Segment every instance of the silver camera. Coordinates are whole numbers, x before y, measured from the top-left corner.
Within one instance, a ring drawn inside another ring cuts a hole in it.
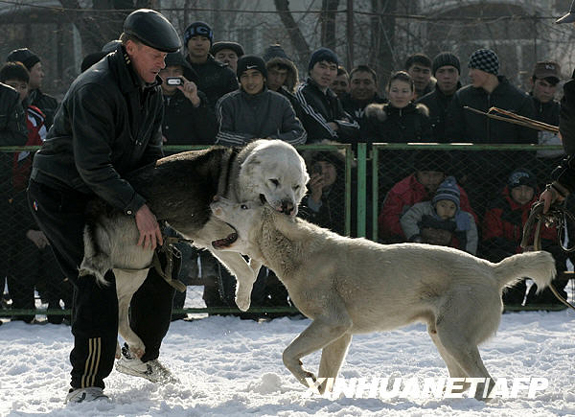
[[[183,80],[179,77],[170,77],[166,78],[166,84],[172,86],[178,86],[183,85]]]

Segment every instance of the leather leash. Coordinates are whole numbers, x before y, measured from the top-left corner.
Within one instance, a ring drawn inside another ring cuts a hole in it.
[[[520,246],[525,249],[528,245],[529,239],[532,231],[534,230],[533,248],[537,251],[541,250],[541,229],[544,223],[546,227],[556,227],[561,248],[564,252],[569,253],[575,251],[575,245],[566,248],[563,244],[562,235],[565,227],[567,217],[575,225],[575,216],[564,208],[556,204],[551,206],[546,214],[543,214],[544,202],[541,201],[534,204],[531,209],[528,219],[524,226],[523,231],[522,240]],[[575,310],[575,306],[571,304],[562,296],[551,282],[548,286],[557,299],[570,308]]]

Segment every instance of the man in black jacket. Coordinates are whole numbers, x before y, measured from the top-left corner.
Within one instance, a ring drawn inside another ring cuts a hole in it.
[[[213,40],[213,31],[209,25],[204,22],[198,21],[189,25],[184,32],[184,44],[187,49],[186,60],[196,72],[198,75],[197,85],[199,90],[205,93],[210,107],[214,109],[217,102],[222,96],[238,88],[238,84],[235,72],[229,68],[227,64],[217,61],[209,52],[211,48]]]
[[[352,117],[343,110],[341,103],[330,87],[337,74],[339,60],[336,54],[328,48],[321,47],[312,53],[308,67],[308,79],[297,88],[296,97],[302,106],[302,123],[308,135],[308,143],[317,143],[324,139],[328,139],[345,143],[356,143],[360,135],[359,125]]]
[[[551,204],[556,201],[561,202],[570,194],[575,190],[575,71],[571,80],[564,84],[564,93],[561,103],[561,108],[559,124],[559,129],[564,149],[567,155],[559,164],[553,172],[551,176],[552,181],[547,187],[540,197],[540,201],[544,201],[544,212],[547,212]],[[571,4],[569,12],[555,22],[559,24],[575,22],[575,0]]]
[[[456,91],[461,87],[460,78],[460,62],[457,56],[448,52],[444,52],[437,55],[434,59],[432,65],[432,69],[433,75],[436,79],[435,90],[420,98],[416,103],[422,103],[428,107],[433,130],[433,138],[435,142],[446,143],[445,124],[447,113],[447,109]]]
[[[113,272],[107,275],[110,285],[100,287],[92,277],[78,277],[78,269],[83,257],[83,232],[86,221],[85,209],[88,201],[97,196],[134,219],[140,233],[139,244],[153,249],[163,243],[159,225],[145,200],[123,177],[131,171],[154,162],[162,156],[161,126],[163,107],[158,74],[165,65],[164,60],[168,52],[176,52],[180,46],[178,34],[167,19],[153,10],[141,9],[133,12],[126,18],[120,44],[115,51],[80,75],[71,85],[56,116],[54,125],[41,149],[35,156],[28,193],[30,207],[37,222],[46,235],[64,273],[74,283],[72,330],[75,344],[70,356],[72,367],[71,388],[66,402],[79,402],[107,398],[103,393],[104,381],[112,369],[116,352],[118,324],[118,305]],[[122,371],[158,382],[172,377],[157,360],[160,344],[167,331],[170,321],[173,291],[152,268],[145,282],[134,296],[131,306],[131,327],[146,345],[146,353],[140,358],[121,358],[117,365],[123,364]]]
[[[29,104],[37,107],[45,114],[45,125],[48,130],[53,123],[54,118],[58,105],[57,100],[53,97],[44,93],[40,90],[43,81],[44,75],[41,59],[34,53],[27,48],[21,48],[10,52],[6,59],[7,62],[13,62],[18,61],[23,63],[26,67],[30,74],[29,87],[29,92],[27,100]]]

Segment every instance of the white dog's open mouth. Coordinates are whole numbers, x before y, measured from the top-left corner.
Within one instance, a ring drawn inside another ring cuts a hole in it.
[[[231,247],[237,240],[238,239],[238,235],[237,231],[233,226],[228,223],[225,224],[228,224],[233,230],[234,228],[234,232],[230,234],[225,238],[212,241],[212,246],[216,249],[223,249]]]

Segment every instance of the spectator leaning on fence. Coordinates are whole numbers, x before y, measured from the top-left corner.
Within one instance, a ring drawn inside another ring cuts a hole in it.
[[[229,92],[236,90],[238,87],[237,79],[234,71],[229,68],[227,64],[217,61],[209,52],[212,45],[214,35],[211,27],[205,22],[198,21],[189,25],[184,32],[184,45],[187,50],[186,60],[196,72],[198,75],[197,88],[207,96],[209,105],[213,110],[218,99]]]
[[[366,109],[366,121],[365,138],[370,142],[404,143],[413,142],[431,142],[432,131],[428,108],[423,104],[414,104],[414,82],[406,71],[398,71],[391,75],[386,89],[389,102],[384,104],[369,104]]]
[[[355,119],[359,124],[363,133],[366,127],[365,110],[368,105],[372,103],[385,103],[388,101],[379,95],[378,88],[377,74],[372,68],[367,65],[359,65],[351,70],[350,75],[350,88],[349,93],[345,94],[340,100],[342,104],[343,109]],[[365,135],[362,133],[362,137]]]
[[[471,213],[461,210],[460,205],[460,193],[458,185],[454,177],[449,175],[439,186],[432,200],[416,203],[401,217],[400,221],[404,234],[409,241],[415,242],[435,244],[454,247],[475,255],[477,251],[478,235],[474,217]]]
[[[456,91],[461,87],[460,78],[460,62],[457,56],[449,52],[444,52],[437,55],[434,59],[432,65],[432,69],[433,75],[437,80],[433,91],[418,99],[416,103],[420,103],[426,105],[429,110],[429,114],[432,126],[433,136],[433,141],[441,143],[447,142],[445,130],[445,123],[447,115],[447,109]]]
[[[29,89],[28,100],[29,104],[36,106],[45,114],[46,118],[45,124],[48,129],[51,127],[58,106],[58,102],[55,98],[43,93],[40,89],[42,85],[44,77],[44,73],[41,60],[38,56],[27,48],[21,48],[10,52],[6,59],[7,62],[13,62],[15,61],[22,62],[30,73]]]
[[[431,71],[432,63],[429,57],[422,53],[416,53],[410,56],[409,56],[405,63],[405,71],[411,76],[414,81],[415,89],[415,99],[422,97],[432,91],[434,87],[435,81],[431,76],[432,72]]]
[[[240,89],[227,94],[219,100],[216,106],[216,113],[220,127],[216,140],[216,144],[231,146],[242,146],[257,138],[279,139],[294,145],[300,145],[306,142],[307,135],[288,100],[280,94],[269,90],[265,84],[267,73],[266,67],[262,58],[252,55],[245,55],[238,62],[237,76],[240,83]]]
[[[483,221],[482,256],[493,262],[499,262],[505,257],[524,251],[520,246],[523,228],[528,218],[532,206],[537,200],[537,179],[532,172],[524,168],[518,168],[509,175],[506,183],[499,196],[490,202]],[[541,242],[543,250],[550,252],[555,258],[557,270],[560,273],[553,283],[563,296],[567,296],[565,291],[566,281],[562,280],[562,273],[566,268],[565,264],[567,257],[560,248],[556,229],[543,227],[541,231]],[[524,279],[513,287],[506,290],[503,295],[504,303],[510,305],[521,305],[525,296],[526,285]],[[526,304],[561,304],[547,287],[539,294],[535,294],[536,286],[528,294]]]
[[[329,88],[336,76],[339,62],[337,55],[330,49],[322,47],[312,53],[308,66],[308,78],[297,88],[296,97],[301,104],[303,112],[301,121],[308,135],[308,143],[316,143],[324,139],[347,143],[356,143],[360,136],[359,124],[352,117],[343,110],[341,103],[335,93]]]

